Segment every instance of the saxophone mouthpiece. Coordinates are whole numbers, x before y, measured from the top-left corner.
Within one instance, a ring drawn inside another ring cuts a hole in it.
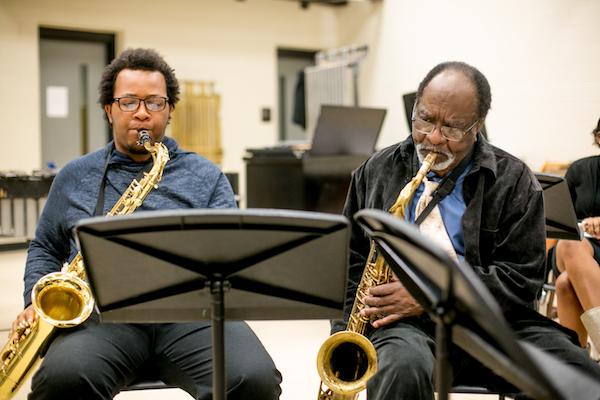
[[[141,147],[143,147],[146,142],[150,143],[151,141],[150,136],[147,130],[143,129],[138,131],[138,138],[137,145]]]

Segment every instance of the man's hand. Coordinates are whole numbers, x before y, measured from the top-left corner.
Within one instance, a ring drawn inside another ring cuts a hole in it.
[[[374,287],[368,288],[368,295],[364,299],[364,303],[368,306],[360,312],[361,316],[367,317],[375,315],[386,315],[386,316],[373,322],[373,326],[376,328],[386,325],[404,318],[421,315],[424,311],[420,305],[411,295],[395,275],[391,282]]]
[[[36,314],[32,304],[30,305],[18,315],[15,321],[13,322],[12,327],[8,335],[9,340],[13,335],[19,328],[19,326],[23,321],[27,321],[30,326],[34,322],[36,318]]]

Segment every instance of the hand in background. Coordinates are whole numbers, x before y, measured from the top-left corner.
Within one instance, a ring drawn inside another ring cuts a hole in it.
[[[581,226],[585,233],[589,234],[590,235],[594,238],[596,239],[600,239],[600,217],[589,217],[584,219],[583,219],[581,223]]]

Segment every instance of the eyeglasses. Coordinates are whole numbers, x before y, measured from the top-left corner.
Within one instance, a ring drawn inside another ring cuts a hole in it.
[[[120,110],[126,112],[134,112],[138,110],[142,102],[144,103],[147,110],[153,112],[158,112],[164,110],[168,101],[168,97],[153,96],[148,98],[124,97],[114,98],[112,102],[117,102]]]
[[[440,131],[442,135],[446,140],[453,141],[457,141],[461,140],[463,136],[478,124],[479,118],[475,123],[468,128],[464,130],[447,126],[441,126]],[[430,122],[419,119],[414,116],[416,108],[416,103],[413,109],[412,118],[411,118],[413,129],[418,132],[424,134],[431,134],[435,129],[436,125]]]

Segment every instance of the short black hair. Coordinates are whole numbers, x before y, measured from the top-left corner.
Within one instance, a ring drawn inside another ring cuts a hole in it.
[[[477,94],[477,118],[482,119],[486,117],[488,112],[491,107],[491,88],[485,76],[478,70],[474,67],[463,62],[455,61],[451,61],[438,64],[430,71],[419,85],[415,102],[420,100],[424,90],[427,86],[436,76],[445,71],[450,70],[462,73],[465,76],[472,81],[476,88]]]
[[[113,103],[115,82],[119,73],[125,69],[149,71],[157,71],[163,74],[165,79],[169,104],[174,106],[179,100],[179,96],[180,90],[178,81],[175,76],[174,71],[156,50],[139,48],[133,49],[131,48],[124,51],[108,65],[104,68],[99,86],[99,105],[104,106]]]

